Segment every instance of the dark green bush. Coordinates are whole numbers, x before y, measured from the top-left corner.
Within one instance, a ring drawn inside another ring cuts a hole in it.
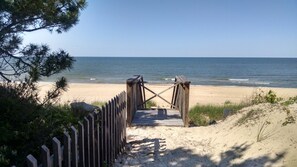
[[[24,166],[25,158],[29,153],[39,157],[40,147],[43,143],[51,147],[51,138],[55,136],[61,136],[63,131],[72,124],[77,123],[77,118],[70,112],[70,108],[66,106],[43,105],[39,104],[35,91],[22,84],[0,84],[0,150],[0,166],[12,166],[10,165]]]

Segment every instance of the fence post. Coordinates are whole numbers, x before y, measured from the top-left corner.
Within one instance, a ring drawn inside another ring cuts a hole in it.
[[[131,126],[133,114],[134,107],[133,92],[134,94],[133,89],[133,81],[132,79],[128,79],[126,83],[127,87],[127,122],[128,126]]]
[[[54,158],[54,162],[53,166],[56,167],[62,167],[62,153],[61,144],[59,140],[55,137],[53,139],[53,146]]]
[[[31,154],[29,155],[28,155],[26,159],[27,159],[27,166],[30,167],[37,167],[37,161]]]
[[[187,80],[184,84],[184,107],[185,105],[184,112],[184,118],[185,116],[184,123],[185,127],[189,127],[189,96],[190,86],[190,82],[188,81]]]
[[[85,137],[84,140],[85,144],[84,142],[85,152],[85,165],[86,167],[90,167],[90,143],[89,136],[90,138],[89,128],[90,130],[89,124],[89,120],[85,117],[84,116],[84,121],[83,121]]]
[[[72,158],[71,159],[72,167],[78,167],[78,135],[77,135],[78,133],[76,129],[74,128],[76,127],[71,126],[71,153],[72,151],[71,156]]]
[[[63,158],[64,166],[67,167],[71,167],[71,151],[74,151],[72,150],[71,149],[71,139],[68,133],[69,132],[64,132],[64,146],[63,155],[64,153]]]
[[[46,145],[42,145],[41,148],[41,159],[43,167],[51,167],[50,152],[50,151],[47,147]]]
[[[84,126],[80,121],[78,125],[79,129],[79,142],[78,140],[79,144],[79,166],[81,167],[85,167],[85,148],[84,145],[85,147],[84,143],[85,144],[84,140],[85,136],[84,131]]]

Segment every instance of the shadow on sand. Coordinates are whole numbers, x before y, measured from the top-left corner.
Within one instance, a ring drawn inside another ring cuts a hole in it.
[[[122,160],[115,166],[134,166],[147,167],[145,166],[154,167],[162,167],[171,166],[178,167],[207,166],[213,167],[244,166],[274,166],[275,163],[281,160],[284,156],[286,152],[277,153],[275,158],[271,158],[267,155],[262,156],[255,158],[250,158],[243,161],[240,161],[244,154],[250,147],[250,145],[244,144],[233,146],[231,149],[221,153],[219,162],[212,160],[212,155],[200,155],[194,154],[192,150],[180,147],[172,150],[166,148],[166,143],[165,139],[159,138],[146,138],[142,140],[136,140],[132,141],[127,144],[127,151],[125,155],[123,155]],[[233,160],[239,160],[240,163],[234,163]]]

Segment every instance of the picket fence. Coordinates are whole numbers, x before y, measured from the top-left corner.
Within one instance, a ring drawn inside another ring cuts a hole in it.
[[[85,117],[83,121],[78,123],[78,128],[71,126],[70,131],[65,131],[63,135],[63,141],[58,140],[55,136],[52,140],[52,150],[50,151],[49,147],[45,145],[41,145],[41,157],[39,161],[31,154],[27,156],[27,167],[63,167],[61,166],[69,167],[90,167],[113,166],[116,158],[124,149],[126,141],[126,115],[127,111],[126,100],[126,92],[122,92],[106,103],[104,106]]]

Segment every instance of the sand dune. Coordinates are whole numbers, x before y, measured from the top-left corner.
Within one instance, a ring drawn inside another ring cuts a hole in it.
[[[128,138],[127,153],[117,160],[117,166],[176,166],[181,167],[186,166],[190,167],[197,166],[260,166],[297,166],[297,124],[293,123],[282,126],[288,116],[286,111],[279,105],[262,104],[242,109],[241,113],[231,116],[215,125],[204,127],[192,127],[188,128],[178,127],[164,127],[160,126],[154,127],[132,127],[127,130]],[[261,111],[258,117],[239,125],[237,124],[238,120],[244,116],[247,112],[253,110],[257,110]],[[296,119],[297,113],[297,104],[289,106],[290,115]],[[265,122],[265,128],[260,135],[260,141],[257,141],[259,129]]]

